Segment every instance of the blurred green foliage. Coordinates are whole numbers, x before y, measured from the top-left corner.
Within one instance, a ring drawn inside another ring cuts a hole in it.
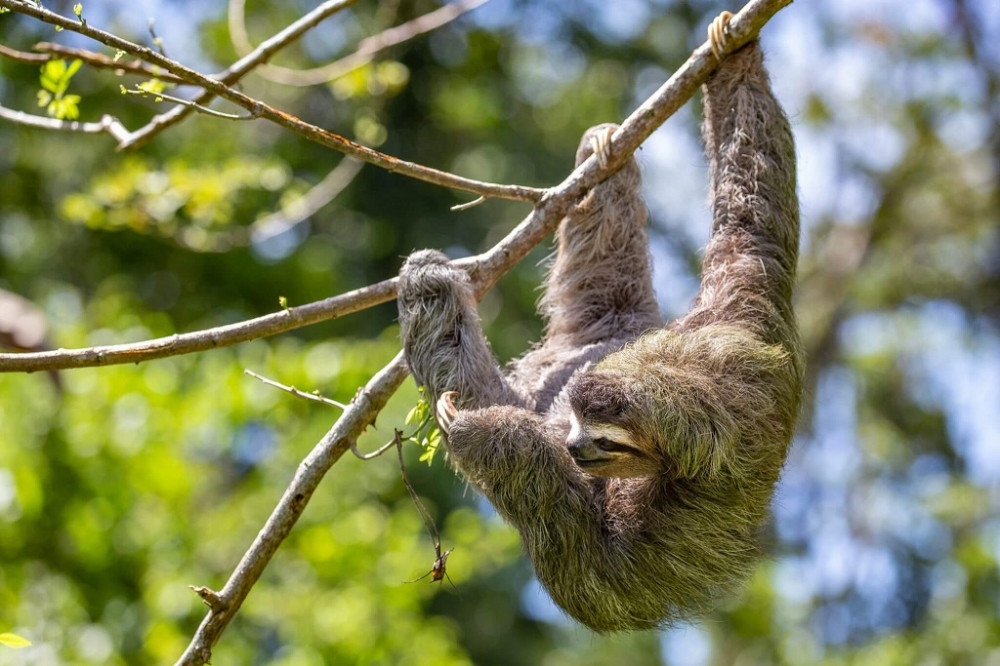
[[[810,358],[808,405],[777,501],[770,551],[745,594],[701,624],[650,633],[600,638],[564,620],[533,583],[516,536],[436,457],[407,444],[408,475],[437,522],[456,589],[424,583],[402,584],[430,570],[435,553],[391,454],[366,463],[348,456],[336,465],[214,652],[218,664],[796,664],[1000,664],[1000,494],[997,399],[1000,394],[1000,85],[996,25],[982,0],[792,4],[764,29],[771,74],[797,131],[804,234],[798,309]],[[335,410],[289,396],[244,376],[243,368],[346,402],[398,349],[394,307],[390,304],[267,340],[145,364],[32,375],[0,375],[0,627],[32,640],[32,647],[0,650],[0,664],[160,664],[179,657],[205,611],[189,584],[220,587],[256,534],[304,456],[338,416]],[[79,347],[143,339],[228,323],[325,297],[392,276],[411,249],[436,246],[459,257],[495,244],[527,211],[523,204],[493,200],[458,214],[447,209],[471,198],[368,167],[333,202],[281,235],[254,240],[252,223],[299,198],[336,166],[340,156],[272,126],[195,116],[136,152],[116,153],[108,137],[59,134],[0,123],[0,287],[28,298],[46,313],[55,347]],[[496,1],[325,86],[291,89],[251,75],[241,84],[248,94],[394,155],[485,180],[547,186],[567,174],[578,137],[588,125],[624,117],[682,62],[722,3],[696,0],[554,3],[543,0]],[[683,311],[695,288],[698,248],[708,239],[705,170],[697,145],[699,101],[680,112],[643,150],[660,297],[668,314]],[[429,0],[361,2],[274,58],[276,64],[307,68],[349,53],[361,38],[435,8]],[[62,98],[88,122],[110,112],[135,129],[167,105],[118,93],[122,77],[53,60],[41,81],[50,105]],[[534,311],[546,248],[540,248],[484,299],[480,312],[500,358],[518,356],[541,332]],[[208,73],[235,61],[221,4],[161,5],[156,27],[168,53]],[[0,104],[29,112],[37,109],[38,67],[0,59]],[[0,43],[24,50],[44,39],[97,48],[73,36],[7,13],[0,17]],[[127,2],[87,6],[87,21],[145,42],[147,17]],[[419,394],[409,381],[358,445],[370,452],[402,427]],[[312,7],[301,1],[246,8],[250,36],[261,41]]]

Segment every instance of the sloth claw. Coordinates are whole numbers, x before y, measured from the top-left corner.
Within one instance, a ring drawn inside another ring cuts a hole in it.
[[[454,391],[449,391],[440,395],[437,401],[435,413],[436,419],[440,428],[446,435],[449,434],[451,423],[457,415],[458,411],[453,402],[454,399],[458,397],[458,393]]]
[[[713,53],[718,60],[722,59],[726,52],[728,47],[727,43],[729,36],[728,25],[733,15],[730,11],[723,11],[720,15],[716,17],[708,27],[708,40]]]
[[[610,140],[616,128],[614,127],[608,127],[600,131],[593,133],[590,138],[592,152],[596,155],[599,163],[602,168],[607,166],[609,159],[609,154]]]

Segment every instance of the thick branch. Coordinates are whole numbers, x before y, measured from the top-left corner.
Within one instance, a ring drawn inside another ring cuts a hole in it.
[[[306,503],[326,472],[355,441],[402,382],[406,374],[404,358],[400,355],[375,376],[303,462],[281,500],[220,593],[219,609],[209,611],[178,664],[203,664],[209,661],[213,647],[303,510]],[[609,163],[603,167],[593,155],[558,186],[547,191],[545,198],[522,223],[490,251],[461,263],[469,267],[475,277],[478,294],[483,294],[549,232],[553,230],[570,206],[595,184],[615,171],[652,131],[689,98],[718,64],[707,43],[697,49],[679,71],[622,124],[611,140]],[[751,40],[772,15],[792,0],[751,0],[729,25],[735,48]]]

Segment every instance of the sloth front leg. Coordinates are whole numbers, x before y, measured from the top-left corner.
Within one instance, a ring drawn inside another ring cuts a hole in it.
[[[578,526],[583,519],[588,495],[587,484],[581,471],[574,465],[561,438],[541,416],[529,410],[511,405],[500,405],[478,409],[459,411],[447,407],[450,397],[446,392],[439,402],[439,413],[444,412],[452,462],[465,478],[481,490],[502,516],[521,530],[541,530],[553,538],[562,530]]]
[[[397,298],[403,345],[408,365],[417,382],[426,386],[432,401],[436,402],[441,394],[448,391],[456,392],[461,406],[468,408],[519,402],[505,380],[484,336],[476,309],[475,297],[467,273],[451,266],[446,256],[432,249],[412,253],[401,269]]]
[[[619,337],[627,338],[663,324],[652,286],[646,229],[647,211],[641,196],[641,176],[635,158],[629,158],[620,170],[592,189],[561,222],[558,230],[556,255],[546,280],[541,309],[547,320],[546,338],[557,338],[569,345],[584,345]],[[581,138],[575,164],[580,165],[594,153],[603,165],[607,162],[608,142],[617,125],[604,124],[590,128]]]

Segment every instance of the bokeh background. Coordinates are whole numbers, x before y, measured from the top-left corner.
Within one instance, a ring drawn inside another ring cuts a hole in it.
[[[439,523],[455,586],[401,583],[429,570],[434,552],[391,456],[365,463],[348,456],[337,464],[215,651],[216,664],[667,664],[671,666],[794,664],[1000,664],[1000,186],[1000,12],[991,0],[801,0],[782,11],[762,32],[774,87],[792,120],[798,147],[803,233],[797,308],[809,354],[808,395],[792,454],[776,499],[769,552],[745,593],[701,622],[657,632],[599,637],[566,620],[534,582],[515,533],[448,469],[441,455],[428,467],[408,451],[410,476]],[[134,366],[0,377],[0,631],[16,631],[35,643],[24,651],[0,649],[0,664],[161,664],[179,657],[205,609],[186,585],[221,586],[279,497],[300,460],[338,415],[243,377],[244,368],[345,401],[399,348],[392,304],[267,340]],[[366,167],[333,202],[277,235],[247,243],[246,226],[306,192],[335,168],[340,156],[262,121],[238,123],[200,116],[165,133],[140,151],[118,154],[107,137],[57,134],[0,123],[0,288],[21,295],[44,313],[53,347],[76,347],[130,341],[229,323],[327,296],[392,276],[414,248],[437,247],[456,257],[486,249],[527,214],[526,205],[495,200],[459,214],[447,210],[470,197]],[[482,179],[546,186],[567,174],[578,137],[588,125],[622,118],[684,61],[718,11],[738,8],[718,2],[494,0],[444,28],[384,53],[375,63],[326,85],[298,88],[247,76],[243,89],[301,117],[404,158]],[[700,99],[694,99],[640,150],[651,217],[657,288],[665,315],[683,313],[696,290],[699,255],[708,238],[707,171],[699,140]],[[87,20],[145,43],[151,17],[169,55],[205,71],[219,71],[235,59],[223,2],[84,2]],[[435,8],[429,0],[363,0],[275,58],[275,64],[307,68],[351,52],[363,37]],[[498,356],[512,359],[541,334],[534,308],[547,248],[539,248],[487,297],[480,310]],[[120,78],[85,68],[71,81],[85,121],[109,111],[136,128],[165,105],[119,94]],[[37,113],[38,68],[0,59],[0,104]],[[13,14],[0,15],[0,43],[27,51],[38,40],[101,48]],[[249,37],[257,43],[313,7],[313,2],[251,3],[246,8]],[[361,448],[384,442],[417,399],[409,380]],[[52,1],[46,6],[69,15],[72,3]]]

